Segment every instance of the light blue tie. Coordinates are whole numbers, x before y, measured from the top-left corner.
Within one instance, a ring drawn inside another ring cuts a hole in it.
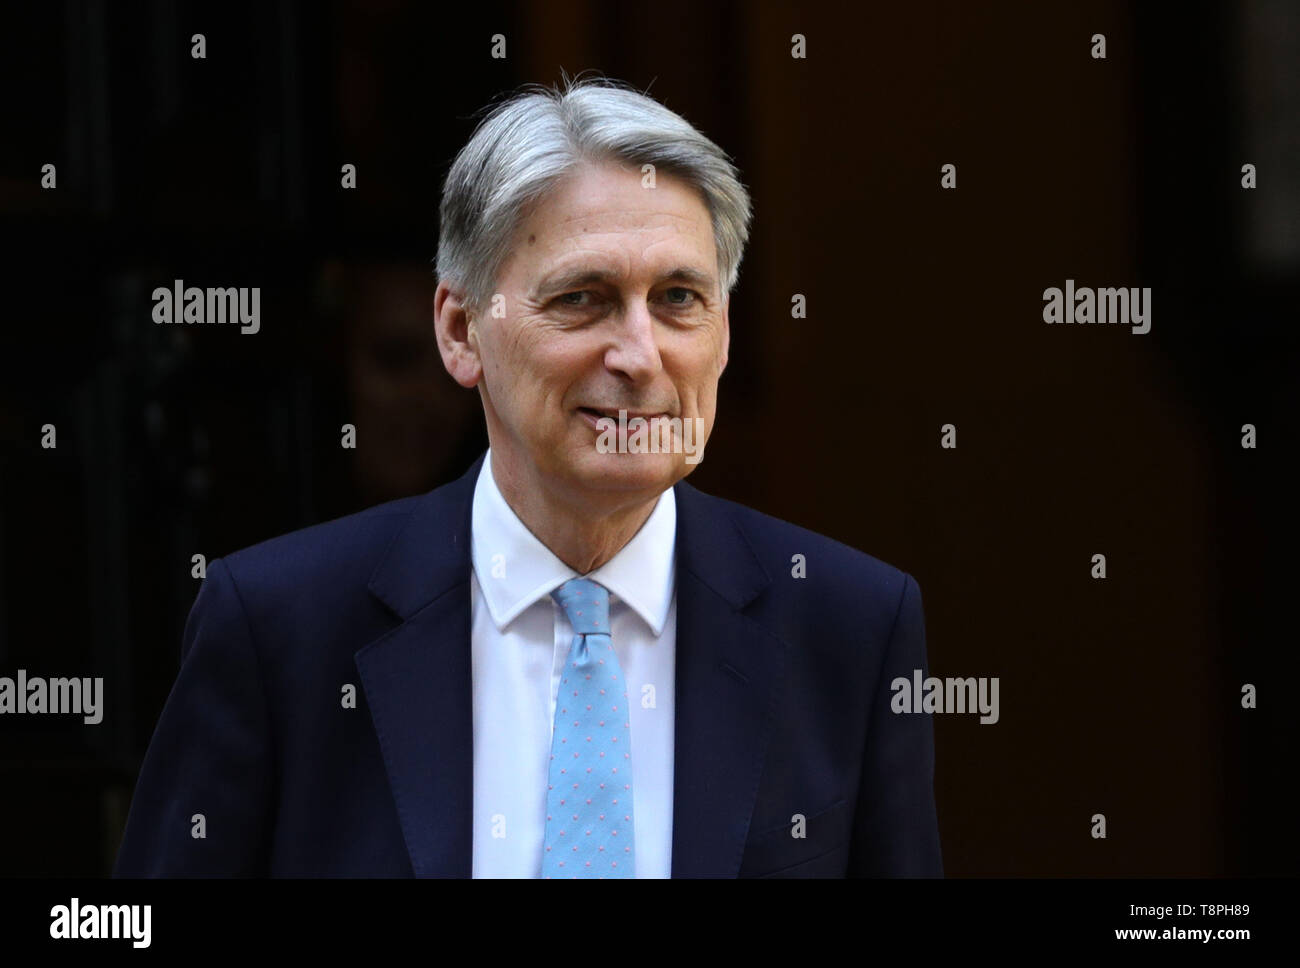
[[[542,877],[635,877],[635,854],[630,726],[627,686],[611,643],[608,590],[596,582],[579,578],[570,580],[551,594],[567,614],[575,634],[561,674],[556,704],[548,778],[547,809],[542,866]]]

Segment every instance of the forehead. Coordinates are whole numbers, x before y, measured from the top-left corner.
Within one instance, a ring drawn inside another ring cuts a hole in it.
[[[554,188],[527,212],[518,227],[510,261],[530,275],[592,260],[613,260],[633,269],[688,260],[703,272],[716,272],[716,256],[711,219],[701,194],[683,179],[665,172],[656,172],[653,188],[647,186],[640,170],[611,163],[595,165],[587,162],[561,179]]]

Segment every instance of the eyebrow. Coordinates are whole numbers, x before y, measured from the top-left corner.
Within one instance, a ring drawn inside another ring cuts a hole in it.
[[[615,280],[614,275],[603,270],[577,267],[545,277],[534,289],[534,298],[544,301],[567,291],[596,283],[613,284]],[[707,291],[716,287],[715,279],[711,274],[686,265],[679,265],[661,276],[659,282],[672,281],[685,282]]]

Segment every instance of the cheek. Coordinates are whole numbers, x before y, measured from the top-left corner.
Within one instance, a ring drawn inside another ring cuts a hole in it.
[[[512,393],[522,392],[535,381],[539,365],[539,352],[541,348],[535,334],[524,328],[514,326],[496,333],[486,343],[487,357],[491,361],[484,366],[496,380],[498,387]]]
[[[574,340],[566,339],[564,334],[542,327],[524,327],[507,334],[499,346],[500,357],[495,367],[498,383],[509,396],[518,403],[522,414],[531,419],[537,419],[562,401],[569,386],[579,379],[587,358]]]
[[[720,346],[711,340],[706,348],[697,344],[680,354],[676,371],[681,376],[678,385],[682,390],[682,404],[695,407],[701,415],[711,413],[716,401],[717,385],[721,373]]]
[[[714,420],[716,413],[716,387],[711,384],[701,388],[700,397],[698,404],[700,413],[699,415],[704,417],[710,424]]]

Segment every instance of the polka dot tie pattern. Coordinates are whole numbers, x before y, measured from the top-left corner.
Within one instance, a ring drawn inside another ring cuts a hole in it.
[[[596,582],[580,578],[570,580],[552,593],[572,624],[575,634],[563,668],[557,698],[548,774],[547,807],[542,865],[542,877],[635,878],[635,853],[632,774],[628,688],[610,638],[608,590]]]

